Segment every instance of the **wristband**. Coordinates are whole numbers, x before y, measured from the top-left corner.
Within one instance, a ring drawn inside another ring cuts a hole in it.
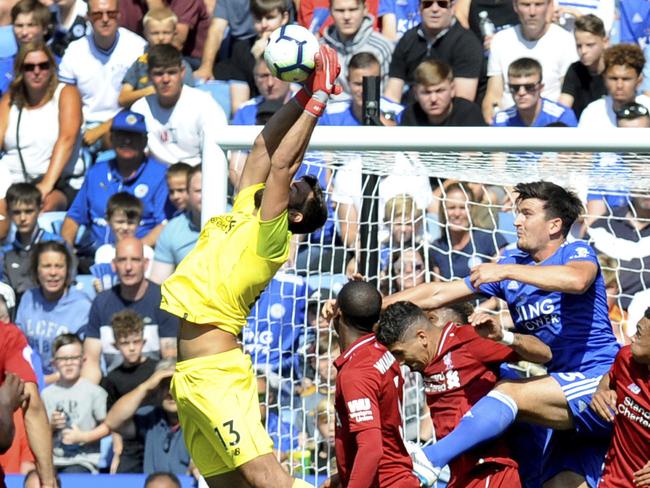
[[[512,346],[514,342],[515,337],[514,333],[508,330],[504,330],[502,339],[498,342],[507,346]]]
[[[314,96],[310,96],[310,94],[303,88],[295,95],[294,99],[299,106],[312,115],[316,117],[320,117],[324,112],[326,104],[326,99],[322,101],[318,99]]]

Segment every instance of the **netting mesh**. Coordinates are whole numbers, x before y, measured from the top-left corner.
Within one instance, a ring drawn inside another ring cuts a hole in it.
[[[303,164],[304,172],[318,175],[327,192],[331,213],[325,228],[297,242],[291,259],[263,294],[252,313],[242,340],[260,376],[260,400],[266,413],[266,425],[275,442],[278,456],[296,476],[329,475],[334,468],[334,384],[336,375],[332,363],[339,353],[336,336],[319,316],[323,301],[334,296],[351,273],[364,268],[358,259],[376,256],[376,265],[366,273],[377,281],[382,293],[392,293],[426,281],[463,278],[473,265],[493,260],[516,241],[513,186],[522,181],[549,180],[574,190],[586,205],[587,213],[572,229],[570,239],[589,239],[599,252],[610,303],[610,315],[618,339],[625,343],[634,331],[633,319],[635,300],[650,300],[646,292],[650,284],[650,153],[519,152],[515,153],[461,152],[425,152],[335,151],[310,153]],[[424,399],[421,376],[407,373],[403,410],[405,439],[428,443],[435,438]],[[377,207],[373,230],[378,233],[378,245],[370,249],[364,227],[370,222],[361,220],[362,204]],[[361,174],[373,174],[380,178],[369,182]],[[489,305],[494,311],[502,308],[497,302]]]

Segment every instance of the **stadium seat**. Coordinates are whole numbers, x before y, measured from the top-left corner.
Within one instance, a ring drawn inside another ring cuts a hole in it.
[[[75,277],[75,281],[74,285],[78,290],[82,291],[92,300],[96,295],[96,291],[93,285],[93,282],[96,278],[91,274],[80,274]]]
[[[208,80],[206,83],[198,84],[195,87],[210,94],[214,100],[218,103],[224,111],[227,119],[230,120],[231,116],[231,104],[229,82],[218,80]]]
[[[60,235],[61,228],[65,217],[66,213],[65,211],[59,211],[55,212],[45,212],[40,214],[38,218],[38,225],[47,232],[51,232]]]

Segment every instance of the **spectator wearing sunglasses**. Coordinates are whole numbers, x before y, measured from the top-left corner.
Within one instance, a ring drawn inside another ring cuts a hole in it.
[[[624,128],[650,128],[650,113],[647,107],[638,103],[633,102],[623,106],[620,110],[615,111],[617,122],[617,127]]]
[[[646,95],[637,95],[637,91],[643,79],[642,72],[646,61],[641,48],[634,44],[619,44],[607,49],[604,54],[605,69],[603,75],[607,92],[606,96],[589,104],[584,110],[580,118],[579,126],[594,129],[617,127],[617,119],[616,112],[634,102],[650,109],[650,98]]]
[[[88,4],[88,15],[92,28],[87,35],[69,45],[59,67],[59,79],[67,84],[76,85],[81,95],[84,121],[83,141],[88,146],[92,146],[110,131],[111,120],[120,110],[118,99],[124,76],[135,60],[143,53],[146,43],[141,37],[123,28],[119,28],[120,13],[118,0],[90,0]],[[92,152],[96,152],[99,148],[95,145]]]
[[[452,0],[420,0],[421,23],[404,33],[394,51],[389,71],[389,78],[384,94],[393,101],[401,102],[404,94],[414,84],[415,71],[422,61],[431,59],[445,62],[450,65],[455,76],[455,95],[473,102],[476,98],[479,80],[484,74],[484,61],[483,50],[479,39],[455,20]]]
[[[520,24],[497,32],[491,42],[487,70],[488,81],[486,93],[482,103],[483,115],[488,124],[493,119],[495,108],[504,109],[513,105],[514,100],[506,86],[509,65],[514,61],[522,57],[535,58],[542,66],[545,79],[541,94],[549,100],[557,101],[560,95],[563,79],[570,65],[578,59],[573,36],[550,20],[554,2],[550,0],[513,0],[513,7],[519,18]]]
[[[34,183],[41,193],[45,211],[65,210],[81,185],[82,179],[72,176],[83,176],[83,164],[79,152],[80,143],[81,107],[80,97],[76,87],[59,84],[56,74],[56,65],[52,53],[42,42],[21,45],[15,64],[16,75],[8,91],[0,102],[0,142],[6,152],[1,163],[10,171],[10,183]]]
[[[541,96],[544,86],[542,74],[542,67],[537,60],[530,58],[521,58],[510,64],[508,71],[508,89],[514,100],[515,104],[506,110],[498,112],[495,117],[492,125],[496,127],[544,127],[550,124],[560,123],[569,127],[577,127],[577,120],[573,110]]]

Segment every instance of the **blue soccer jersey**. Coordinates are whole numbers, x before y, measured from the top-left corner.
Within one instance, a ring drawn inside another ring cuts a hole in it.
[[[550,124],[559,122],[565,124],[569,127],[574,127],[578,126],[576,117],[572,109],[542,97],[542,105],[539,113],[533,122],[530,127],[544,127]],[[528,127],[521,118],[515,105],[505,110],[498,112],[494,118],[493,127]]]
[[[565,243],[551,256],[541,263],[535,263],[529,254],[520,250],[512,251],[499,260],[499,264],[514,264],[534,266],[564,265],[571,262],[586,261],[596,264],[598,271],[596,278],[588,290],[583,294],[573,294],[543,290],[535,286],[513,280],[509,280],[481,285],[480,292],[486,295],[499,297],[507,302],[517,332],[524,334],[533,334],[549,346],[552,350],[553,358],[547,365],[549,373],[570,371],[583,373],[589,376],[594,376],[607,373],[619,349],[609,320],[605,286],[595,252],[592,247],[583,241],[576,241],[571,243]],[[471,284],[468,276],[464,281],[471,290],[477,291]]]

